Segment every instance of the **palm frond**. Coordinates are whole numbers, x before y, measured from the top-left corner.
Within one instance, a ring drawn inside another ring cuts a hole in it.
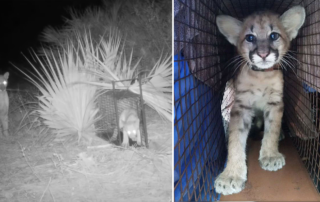
[[[172,121],[172,79],[171,56],[168,56],[164,59],[160,58],[154,66],[146,78],[147,81],[142,84],[143,98],[147,104],[165,118],[170,121]],[[137,94],[140,93],[138,84],[129,86],[129,90]]]
[[[40,65],[40,72],[36,67],[31,64],[35,72],[35,79],[27,73],[23,72],[35,86],[39,89],[42,94],[39,98],[39,108],[37,111],[44,120],[44,123],[50,128],[54,129],[57,134],[57,138],[78,134],[78,141],[86,135],[90,136],[95,131],[94,126],[94,122],[98,119],[97,114],[98,110],[95,106],[96,86],[88,85],[82,82],[94,81],[96,77],[92,74],[87,74],[86,70],[92,67],[91,57],[87,57],[86,51],[90,51],[90,56],[95,51],[79,48],[70,40],[66,49],[65,49],[57,55],[52,53],[45,52],[45,57],[40,59],[37,55],[36,57]]]
[[[139,61],[134,65],[132,65],[132,59],[133,51],[131,51],[130,57],[127,59],[123,49],[119,51],[121,38],[119,33],[115,33],[113,34],[109,34],[109,38],[106,42],[105,37],[101,37],[101,40],[97,47],[99,54],[94,53],[93,55],[96,62],[101,67],[94,70],[91,70],[97,77],[102,78],[102,82],[88,82],[88,83],[99,86],[106,90],[112,90],[112,81],[116,81],[116,89],[126,89],[136,94],[140,94],[140,90],[139,83],[132,81],[137,79]],[[172,121],[172,81],[171,56],[167,56],[163,60],[161,56],[152,69],[147,75],[142,85],[143,97],[146,103],[166,119]],[[91,46],[90,44],[86,44],[86,46]]]

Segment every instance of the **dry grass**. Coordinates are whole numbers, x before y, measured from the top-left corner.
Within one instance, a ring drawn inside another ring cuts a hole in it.
[[[1,177],[0,180],[0,200],[7,201],[170,201],[172,188],[171,181],[172,156],[171,151],[171,123],[161,119],[151,108],[147,108],[148,130],[150,136],[151,142],[157,140],[163,140],[162,148],[158,148],[150,146],[149,150],[143,147],[126,149],[107,143],[102,140],[93,146],[88,147],[62,143],[52,142],[43,146],[43,140],[40,134],[30,138],[30,134],[20,135],[18,140],[13,142],[0,141],[0,157],[2,161],[0,168]],[[46,135],[52,137],[55,135],[49,131]]]
[[[48,130],[42,123],[42,121],[37,114],[34,113],[34,111],[38,106],[38,99],[36,98],[36,94],[30,92],[25,90],[19,90],[7,89],[10,102],[9,111],[10,116],[9,117],[9,129],[10,137],[16,137],[22,134],[32,135],[36,133],[38,134]],[[12,141],[15,139],[11,139]]]

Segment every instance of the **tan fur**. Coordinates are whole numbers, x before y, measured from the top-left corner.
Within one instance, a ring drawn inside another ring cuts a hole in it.
[[[0,75],[0,120],[1,124],[2,132],[4,136],[8,136],[9,135],[8,130],[8,116],[9,104],[9,100],[8,95],[6,90],[9,74],[7,71],[4,75]]]
[[[264,116],[265,130],[259,157],[260,164],[262,169],[270,171],[275,171],[282,168],[285,164],[284,156],[278,150],[278,143],[283,112],[283,75],[281,70],[272,70],[272,68],[281,64],[282,58],[288,50],[292,37],[295,37],[298,30],[303,24],[305,17],[305,13],[303,7],[294,7],[279,18],[279,16],[270,12],[260,12],[252,15],[245,19],[243,23],[228,16],[217,16],[217,24],[219,29],[227,38],[229,42],[237,46],[237,49],[243,60],[240,67],[240,72],[234,80],[235,96],[235,101],[231,111],[231,116],[229,125],[228,154],[228,159],[226,168],[217,178],[214,185],[217,192],[226,195],[240,192],[244,188],[247,177],[246,155],[245,150],[248,133],[251,126],[252,117],[260,110]],[[297,23],[286,24],[294,14]],[[271,33],[277,33],[281,36],[275,40],[271,38]],[[252,35],[255,40],[251,41],[247,40],[248,35]],[[236,31],[232,31],[232,26]]]
[[[123,139],[122,146],[127,147],[129,144],[129,138],[134,141],[136,141],[138,145],[141,145],[140,125],[140,121],[137,113],[136,110],[132,109],[125,109],[121,114],[119,120],[119,127],[123,132]]]

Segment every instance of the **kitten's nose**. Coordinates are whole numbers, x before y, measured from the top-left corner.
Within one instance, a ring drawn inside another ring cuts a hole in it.
[[[261,58],[265,59],[269,54],[269,52],[259,52],[257,53]]]

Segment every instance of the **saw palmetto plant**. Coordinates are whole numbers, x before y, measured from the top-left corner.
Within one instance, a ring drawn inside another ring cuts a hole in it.
[[[70,41],[67,47],[57,55],[46,53],[44,57],[35,56],[40,65],[37,67],[30,62],[33,68],[33,73],[23,72],[29,79],[39,90],[42,95],[38,97],[39,101],[39,107],[36,111],[43,120],[44,124],[55,131],[57,135],[55,139],[66,139],[78,136],[78,141],[82,139],[90,141],[95,131],[94,124],[98,117],[96,115],[98,111],[94,103],[96,94],[97,87],[85,84],[83,82],[93,81],[95,77],[94,75],[85,73],[87,69],[92,68],[92,60],[87,57],[86,50],[81,47],[77,46]]]
[[[113,88],[112,81],[116,81],[115,86],[116,89],[128,90],[136,94],[140,94],[140,89],[139,82],[137,82],[139,72],[139,61],[133,65],[132,62],[132,51],[129,58],[126,58],[123,49],[120,51],[120,45],[121,37],[119,32],[110,32],[108,40],[105,40],[106,37],[101,37],[100,43],[95,43],[97,44],[95,49],[89,48],[94,46],[92,40],[80,40],[78,43],[88,51],[93,51],[91,58],[95,59],[94,63],[98,64],[99,68],[91,69],[95,76],[99,78],[99,82],[88,82],[88,83],[99,86],[103,89],[110,90]],[[143,97],[146,103],[163,117],[170,121],[172,120],[172,79],[171,56],[168,56],[163,59],[160,55],[160,57],[149,73],[143,73],[143,81],[142,85]],[[83,38],[91,39],[90,33]],[[82,43],[84,41],[87,43]]]

